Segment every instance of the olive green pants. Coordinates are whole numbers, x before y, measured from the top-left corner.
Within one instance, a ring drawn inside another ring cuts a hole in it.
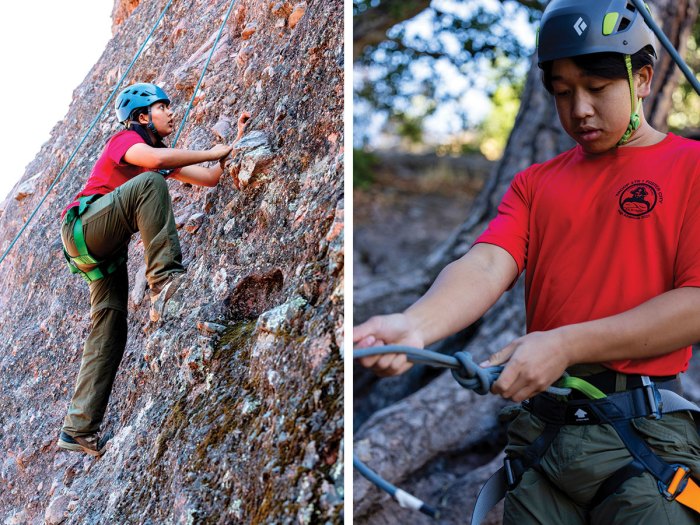
[[[667,501],[660,493],[655,479],[648,473],[629,479],[613,494],[594,507],[589,505],[602,481],[633,459],[611,425],[568,425],[563,427],[541,460],[541,472],[531,469],[525,473],[519,485],[505,497],[504,525],[548,524],[553,525],[633,525],[643,524],[656,525],[688,525],[700,523],[700,515],[675,501]],[[691,468],[696,479],[700,470],[700,442],[694,421],[688,413],[665,414],[661,421],[641,418],[632,421],[635,427],[659,456],[670,463],[679,463]],[[507,451],[516,455],[541,434],[545,423],[522,408],[509,426]]]
[[[133,234],[139,231],[143,241],[146,264],[146,278],[151,286],[167,278],[170,274],[183,272],[181,252],[167,183],[161,174],[148,172],[135,177],[112,192],[96,200],[81,217],[86,245],[91,255],[99,259],[107,259],[126,248]],[[63,426],[63,431],[74,437],[97,432],[103,420],[116,374],[126,345],[127,335],[128,279],[127,267],[125,262],[113,273],[90,284],[91,330],[85,344],[76,386]],[[62,226],[62,240],[67,247],[74,247],[72,222]]]

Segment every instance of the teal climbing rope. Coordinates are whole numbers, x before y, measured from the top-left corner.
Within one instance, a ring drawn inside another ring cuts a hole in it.
[[[72,153],[57,175],[52,182],[47,191],[29,217],[0,258],[0,264],[3,262],[18,240],[35,216],[65,171],[71,163],[90,133],[94,128],[121,85],[150,40],[153,34],[173,2],[173,0],[169,0],[147,37],[114,88],[112,92]]]
[[[202,82],[210,62],[221,36],[235,4],[237,0],[232,0],[232,1],[219,29],[217,36],[204,66],[187,108],[177,132],[170,146],[174,148],[178,140],[186,122],[193,104]]]

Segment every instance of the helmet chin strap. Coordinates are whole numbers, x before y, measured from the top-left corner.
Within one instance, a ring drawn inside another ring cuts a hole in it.
[[[617,146],[621,146],[627,143],[636,130],[640,127],[641,121],[639,114],[642,99],[635,96],[634,82],[631,59],[630,55],[625,54],[625,62],[628,75],[631,101],[631,110],[630,121],[626,130],[620,140],[618,141]],[[150,107],[149,109],[149,118],[150,116]],[[635,98],[637,102],[635,106]]]
[[[148,108],[148,115],[149,121],[147,125],[147,127],[155,136],[157,140],[162,140],[162,138],[158,132],[152,120],[152,112],[151,107],[153,107],[149,105]]]

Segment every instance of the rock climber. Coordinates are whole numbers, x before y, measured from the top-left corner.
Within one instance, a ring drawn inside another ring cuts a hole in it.
[[[700,340],[700,198],[700,143],[654,129],[645,118],[642,102],[650,93],[658,44],[640,13],[626,0],[595,2],[583,0],[551,0],[542,15],[537,52],[545,88],[552,94],[562,128],[578,145],[550,160],[529,167],[515,176],[492,221],[464,256],[445,267],[425,295],[403,312],[373,317],[354,328],[353,340],[357,347],[398,344],[422,348],[461,330],[478,320],[524,272],[527,332],[491,356],[482,366],[506,365],[491,392],[522,404],[508,429],[507,464],[522,465],[505,498],[504,524],[697,524],[700,516],[661,484],[651,470],[682,465],[680,492],[700,475],[700,439],[691,413],[652,411],[661,389],[680,392],[679,374],[688,368],[692,344]],[[609,414],[576,390],[565,399],[543,392],[566,372],[584,379],[622,407],[619,417],[631,423],[622,439]],[[381,375],[398,375],[412,366],[401,353],[362,358],[361,363]]]
[[[143,242],[151,304],[150,318],[155,323],[163,316],[165,305],[182,282],[185,271],[166,178],[200,186],[215,187],[224,172],[225,161],[243,134],[250,117],[249,112],[243,112],[238,120],[238,134],[232,146],[218,144],[207,150],[168,149],[162,140],[173,132],[174,117],[169,97],[160,86],[150,83],[136,83],[122,90],[115,101],[116,119],[126,127],[109,139],[83,189],[63,211],[61,234],[65,252],[73,272],[81,274],[89,283],[91,328],[85,344],[75,390],[65,417],[58,442],[59,448],[99,456],[105,452],[98,435],[118,367],[126,345],[128,292],[127,251],[131,236],[139,231]],[[211,167],[195,166],[206,161],[219,161]]]

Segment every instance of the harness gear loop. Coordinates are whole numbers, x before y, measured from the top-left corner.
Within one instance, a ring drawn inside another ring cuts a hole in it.
[[[70,272],[74,274],[79,274],[89,283],[99,280],[112,273],[127,260],[128,254],[126,248],[122,249],[118,254],[109,259],[100,261],[90,254],[85,241],[81,218],[93,202],[102,195],[92,195],[78,199],[80,204],[69,209],[64,219],[64,224],[69,224],[74,220],[73,233],[75,247],[78,252],[78,256],[71,256],[64,245],[63,250]]]
[[[567,374],[556,383],[556,387],[573,389],[577,390],[592,399],[600,399],[606,397],[606,394],[590,383],[580,378],[571,376]]]

